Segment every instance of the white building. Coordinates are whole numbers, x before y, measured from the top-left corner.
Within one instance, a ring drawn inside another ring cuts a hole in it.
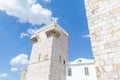
[[[66,67],[67,72],[66,77],[67,79],[65,80],[97,80],[96,75],[95,67],[94,62],[94,60],[86,59],[82,58],[78,58],[80,59],[77,59],[74,61],[67,64],[67,69]]]

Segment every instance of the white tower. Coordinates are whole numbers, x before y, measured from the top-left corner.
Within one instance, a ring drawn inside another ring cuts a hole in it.
[[[29,62],[28,69],[26,75],[26,80],[67,80],[65,79],[66,73],[66,64],[68,61],[68,33],[64,31],[61,27],[54,22],[52,24],[42,28],[38,30],[32,35],[31,39],[33,42],[33,46],[30,59],[30,64]]]

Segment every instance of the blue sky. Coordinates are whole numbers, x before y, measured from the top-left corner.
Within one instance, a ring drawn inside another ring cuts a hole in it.
[[[41,27],[45,24],[49,24],[52,20],[52,18],[58,18],[58,24],[69,33],[69,61],[72,61],[80,57],[85,58],[93,59],[91,48],[91,46],[89,37],[88,33],[89,34],[86,16],[84,4],[84,0],[19,0],[21,1],[14,0],[10,0],[9,2],[5,0],[0,0],[0,46],[0,80],[19,80],[20,76],[20,72],[21,68],[25,68],[26,67],[26,63],[28,63],[28,59],[30,55],[32,46],[32,43],[29,38],[30,38],[30,36],[36,29]]]

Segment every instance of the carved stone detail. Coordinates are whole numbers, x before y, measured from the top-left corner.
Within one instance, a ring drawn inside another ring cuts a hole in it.
[[[60,33],[60,32],[54,29],[52,29],[46,32],[47,37],[54,36],[58,38],[59,38],[61,34]]]

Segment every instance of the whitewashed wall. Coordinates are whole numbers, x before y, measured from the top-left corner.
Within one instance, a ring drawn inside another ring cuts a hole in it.
[[[75,61],[68,64],[66,70],[67,72],[66,77],[67,79],[65,80],[97,80],[96,75],[95,67],[94,62],[95,61],[82,59],[81,58],[81,62],[79,62],[79,59]],[[85,76],[85,68],[88,68],[89,72],[89,75]],[[70,76],[68,76],[68,68],[71,68],[72,75]],[[83,63],[82,61],[83,60]],[[77,63],[77,61],[78,61],[78,62]]]

